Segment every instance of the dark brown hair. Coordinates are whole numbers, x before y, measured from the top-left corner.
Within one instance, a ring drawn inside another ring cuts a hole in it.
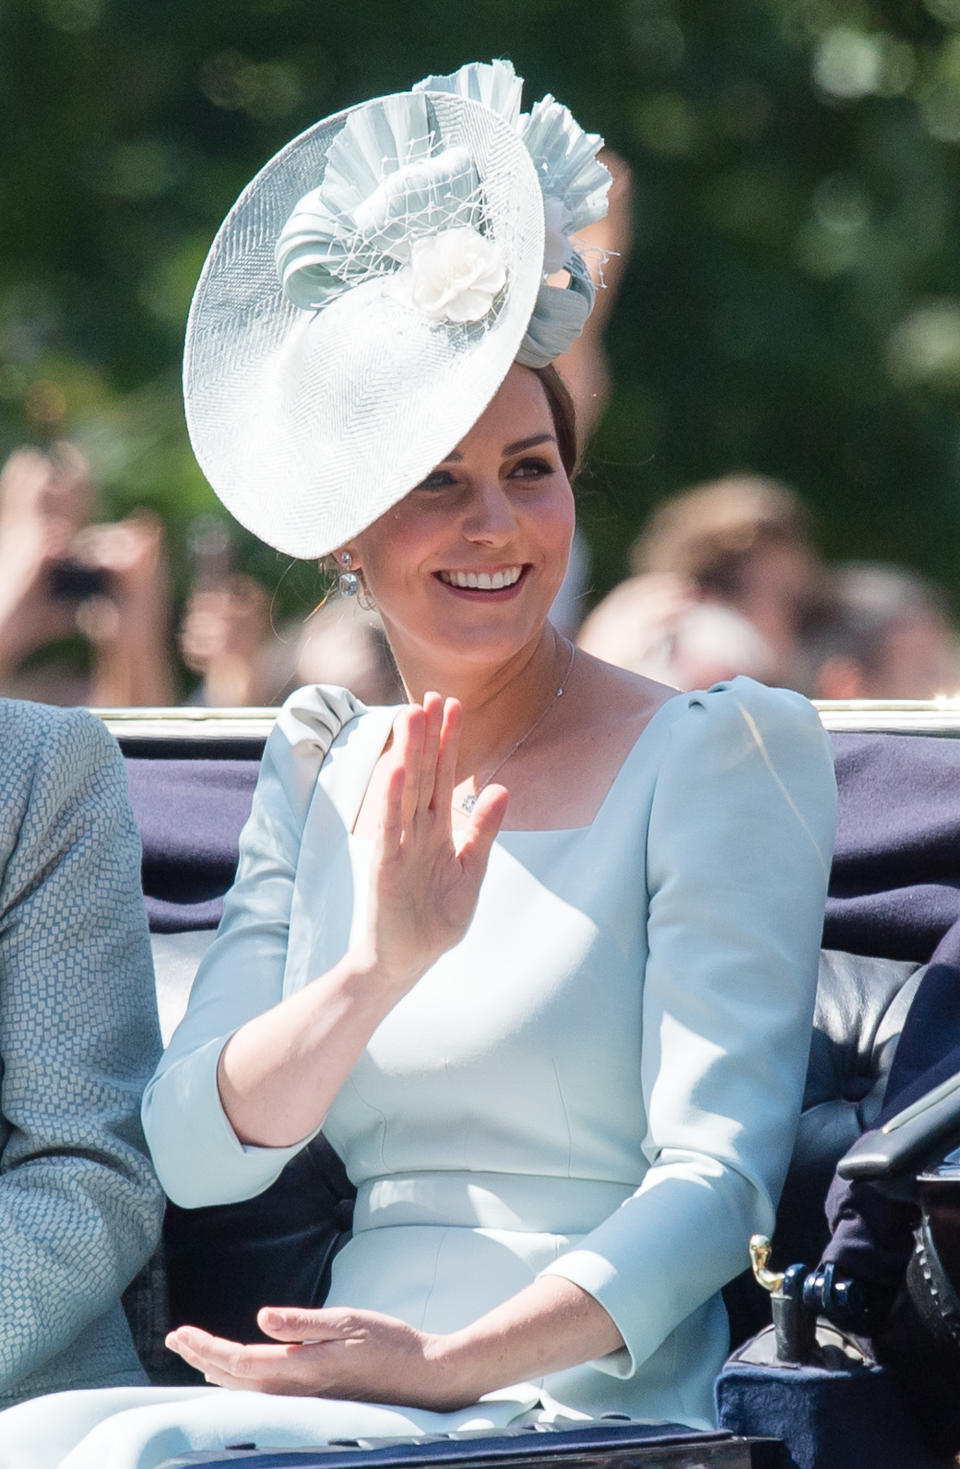
[[[776,544],[813,551],[807,512],[800,498],[789,487],[771,478],[750,474],[734,474],[686,490],[664,500],[652,515],[644,531],[631,548],[631,563],[636,574],[669,571],[691,580],[701,591],[727,599],[736,597],[747,563],[757,552]]]
[[[543,367],[531,369],[540,381],[545,393],[553,422],[561,462],[569,479],[573,479],[578,467],[579,453],[575,406],[571,393],[553,363]]]

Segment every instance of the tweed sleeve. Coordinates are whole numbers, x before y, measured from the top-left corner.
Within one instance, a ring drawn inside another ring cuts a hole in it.
[[[149,941],[139,886],[139,839],[127,798],[122,758],[102,723],[92,715],[2,700],[0,707],[0,1175],[0,1394],[16,1388],[16,1383],[69,1346],[86,1325],[108,1310],[150,1254],[158,1239],[163,1198],[148,1159],[139,1119],[139,1098],[160,1050]]]

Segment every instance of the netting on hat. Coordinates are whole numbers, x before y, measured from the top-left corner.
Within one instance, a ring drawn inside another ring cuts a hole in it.
[[[478,320],[486,315],[505,282],[505,267],[477,165],[468,147],[444,137],[432,126],[428,98],[419,93],[379,100],[352,113],[330,147],[321,181],[297,202],[279,237],[276,254],[278,274],[286,296],[301,309],[324,309],[342,293],[379,277],[393,277],[400,297],[419,305],[438,320]]]

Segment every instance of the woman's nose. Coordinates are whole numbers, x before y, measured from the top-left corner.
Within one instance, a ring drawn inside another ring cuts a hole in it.
[[[489,542],[503,542],[511,536],[516,524],[513,506],[509,496],[500,484],[492,482],[477,482],[474,487],[464,521],[464,534],[468,539]]]

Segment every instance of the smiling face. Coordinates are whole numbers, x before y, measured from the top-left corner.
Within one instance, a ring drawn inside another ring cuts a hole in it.
[[[450,455],[405,498],[361,534],[348,547],[376,603],[402,672],[411,664],[435,672],[436,687],[456,687],[457,676],[444,678],[444,672],[504,663],[536,644],[565,572],[574,525],[574,497],[561,459],[553,417],[542,383],[531,369],[514,366],[481,418]]]

